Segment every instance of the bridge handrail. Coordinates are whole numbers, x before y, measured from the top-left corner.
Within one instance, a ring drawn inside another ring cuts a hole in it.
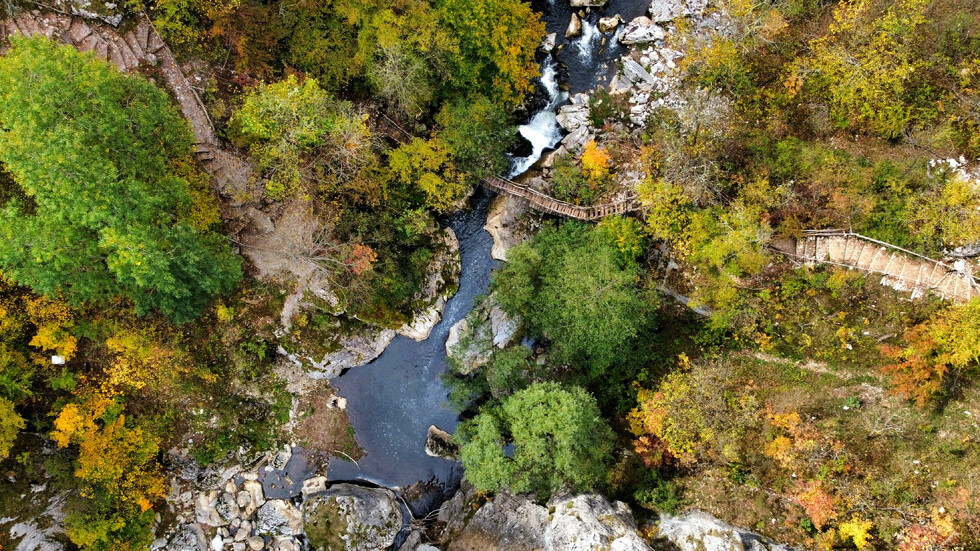
[[[636,202],[638,198],[634,195],[609,203],[591,206],[575,205],[558,199],[525,185],[519,184],[503,177],[484,178],[483,183],[491,188],[504,191],[527,199],[544,210],[558,214],[569,214],[556,210],[544,202],[552,202],[576,214],[570,214],[578,219],[590,220],[600,217],[601,209],[614,208]]]
[[[956,268],[944,262],[915,252],[896,245],[872,238],[852,231],[837,229],[825,229],[823,230],[803,230],[802,235],[805,237],[841,237],[850,238],[852,237],[873,243],[919,258],[947,269],[949,271],[960,273]],[[961,275],[968,276],[974,286],[980,286],[980,279],[972,274],[966,273]],[[793,253],[794,257],[804,258],[799,255]],[[820,260],[818,262],[828,262]]]
[[[896,245],[872,238],[858,233],[845,230],[835,230],[829,229],[827,230],[803,230],[802,235],[809,237],[832,237],[836,236],[845,237],[853,237],[881,245],[922,259],[931,262],[935,263],[953,270],[956,269],[944,262],[915,252]]]

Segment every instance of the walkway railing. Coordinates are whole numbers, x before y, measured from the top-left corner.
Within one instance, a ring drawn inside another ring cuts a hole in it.
[[[640,209],[640,204],[636,196],[630,196],[620,201],[594,206],[581,206],[562,201],[527,186],[499,177],[483,179],[483,185],[491,190],[510,195],[523,200],[538,211],[584,220],[595,220],[614,215],[637,211]]]

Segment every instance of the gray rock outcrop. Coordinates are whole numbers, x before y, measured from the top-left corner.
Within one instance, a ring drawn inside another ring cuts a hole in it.
[[[303,519],[301,513],[291,502],[281,499],[272,499],[266,501],[257,511],[256,533],[274,535],[297,535],[303,533]]]
[[[698,16],[703,14],[708,4],[708,0],[652,0],[649,12],[652,19],[656,22],[669,22],[683,16]]]
[[[520,221],[527,208],[515,198],[509,195],[501,194],[494,198],[488,210],[488,218],[484,227],[493,239],[493,246],[491,252],[492,258],[505,261],[508,250],[527,239],[527,232],[522,231]]]
[[[471,513],[478,500],[472,486],[464,482],[457,494],[441,508],[438,520],[446,523],[442,543],[445,551],[536,551],[544,548],[544,535],[548,522],[548,510],[525,497],[499,492],[492,501],[482,504],[475,513]]]
[[[443,241],[443,246],[429,265],[426,283],[416,297],[417,301],[429,304],[428,308],[414,316],[412,322],[398,329],[397,333],[417,341],[421,341],[426,339],[440,319],[447,300],[455,290],[459,278],[460,266],[459,243],[455,233],[447,227]]]
[[[394,330],[387,329],[381,331],[367,330],[363,332],[341,338],[339,342],[339,350],[326,354],[318,361],[308,357],[304,358],[299,358],[289,353],[280,346],[279,353],[285,356],[299,366],[308,365],[312,368],[309,373],[309,377],[331,379],[339,375],[343,370],[365,364],[377,358],[387,347],[397,334]]]
[[[205,551],[207,548],[204,531],[196,524],[184,524],[178,528],[176,532],[166,545],[166,549],[170,551]]]
[[[629,45],[636,44],[644,44],[664,39],[666,35],[664,30],[651,18],[645,16],[641,16],[634,19],[625,25],[619,38],[620,43]]]
[[[693,511],[679,516],[664,515],[661,519],[658,530],[658,539],[666,540],[679,551],[793,551],[789,547],[779,544],[752,532],[736,528],[702,511]]]
[[[590,551],[602,549],[608,549],[612,551],[650,551],[650,546],[637,532],[632,513],[627,505],[618,501],[611,503],[603,496],[592,494],[583,494],[549,503],[549,509],[553,510],[552,519],[544,533],[545,551]]]
[[[495,348],[502,349],[513,340],[520,325],[520,319],[510,318],[497,303],[494,295],[490,295],[473,309],[466,317],[451,328],[446,344],[446,349],[448,357],[458,359],[461,364],[460,373],[467,374],[488,362]]]
[[[122,2],[113,2],[85,0],[57,0],[54,5],[69,12],[74,15],[88,19],[99,20],[115,27],[119,26],[124,17],[123,13]]]
[[[324,492],[310,497],[303,505],[303,518],[306,533],[312,548],[321,551],[370,551],[390,548],[403,525],[402,512],[393,492],[387,489],[369,488],[347,484],[336,484]]]

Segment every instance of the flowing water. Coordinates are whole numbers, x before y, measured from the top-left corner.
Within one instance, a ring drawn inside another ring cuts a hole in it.
[[[547,94],[547,104],[531,118],[529,122],[519,128],[519,133],[532,144],[532,153],[526,157],[518,157],[513,159],[508,177],[513,178],[527,171],[541,156],[546,149],[552,149],[562,140],[562,130],[557,121],[556,114],[559,107],[567,101],[569,94],[560,90],[557,79],[557,66],[553,58],[549,55],[542,63],[540,83]]]
[[[461,270],[459,290],[447,303],[442,319],[433,329],[428,339],[420,343],[399,335],[376,360],[366,365],[354,368],[331,381],[343,397],[348,398],[348,413],[358,441],[367,454],[356,464],[336,458],[330,460],[328,478],[335,480],[365,479],[390,487],[402,487],[434,478],[452,485],[462,472],[457,462],[427,456],[423,451],[428,428],[432,423],[452,433],[457,423],[457,415],[446,403],[447,391],[438,376],[448,368],[445,345],[450,327],[465,317],[472,307],[474,298],[487,291],[491,271],[497,263],[489,257],[493,239],[483,228],[491,195],[481,188],[473,198],[473,208],[453,215],[447,223],[456,234],[460,244]]]
[[[555,59],[567,75],[567,83],[571,94],[592,90],[597,84],[606,83],[616,71],[615,61],[624,53],[625,49],[616,39],[622,24],[613,33],[600,33],[598,29],[598,20],[602,17],[613,17],[619,13],[625,23],[646,13],[650,5],[650,0],[610,0],[604,7],[591,9],[582,20],[582,36],[566,39],[565,34],[573,13],[585,12],[585,8],[572,8],[567,0],[531,0],[532,8],[539,13],[545,23],[547,33],[557,33],[556,52]]]
[[[332,480],[363,480],[394,488],[403,488],[420,482],[435,481],[447,492],[453,491],[462,473],[460,463],[428,456],[423,452],[428,428],[432,424],[452,433],[459,419],[447,403],[447,391],[438,376],[448,368],[445,345],[449,329],[471,311],[475,297],[486,292],[492,271],[498,263],[490,258],[492,239],[483,228],[492,194],[480,188],[472,199],[472,208],[450,216],[446,223],[456,234],[460,244],[461,268],[459,290],[447,303],[442,319],[433,329],[428,339],[418,342],[399,335],[374,362],[350,370],[331,381],[340,394],[348,399],[348,413],[359,444],[367,454],[356,464],[336,457],[330,459],[328,477]],[[555,147],[563,135],[555,117],[556,110],[569,99],[558,81],[565,79],[572,93],[591,89],[610,69],[621,52],[613,34],[602,35],[596,27],[599,16],[620,14],[627,21],[646,12],[649,0],[611,0],[604,10],[594,10],[584,18],[582,37],[569,41],[563,37],[573,11],[566,0],[532,0],[532,6],[543,16],[548,32],[558,32],[558,45],[566,45],[553,57],[548,55],[542,63],[541,84],[547,95],[547,104],[518,130],[533,146],[529,157],[513,158],[509,177],[518,176],[535,163],[545,151]]]

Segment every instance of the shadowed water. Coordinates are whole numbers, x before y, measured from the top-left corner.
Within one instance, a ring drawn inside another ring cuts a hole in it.
[[[491,195],[481,187],[472,198],[473,209],[452,215],[448,222],[460,242],[461,270],[459,290],[447,303],[442,320],[435,326],[427,340],[420,343],[399,335],[376,360],[366,365],[354,368],[331,381],[341,395],[349,399],[347,410],[359,443],[367,454],[356,464],[337,458],[331,458],[328,475],[331,480],[363,479],[391,487],[402,487],[435,478],[451,486],[460,476],[461,468],[457,462],[427,456],[423,451],[428,428],[432,423],[452,433],[457,424],[457,415],[446,403],[447,390],[438,376],[447,369],[445,344],[450,328],[471,310],[474,298],[487,290],[492,270],[497,263],[489,257],[493,239],[483,228]]]

